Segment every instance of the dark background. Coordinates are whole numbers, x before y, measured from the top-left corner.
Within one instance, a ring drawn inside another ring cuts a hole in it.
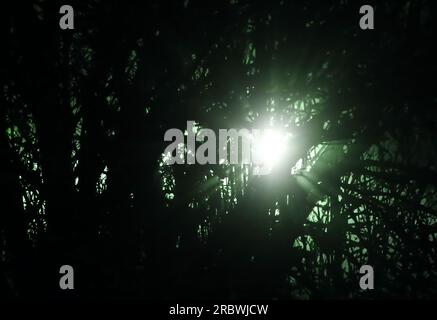
[[[75,11],[75,30],[60,30],[59,25],[61,1],[14,1],[1,7],[0,94],[0,179],[1,183],[0,224],[0,293],[9,298],[201,298],[264,298],[268,299],[361,298],[431,298],[436,296],[436,204],[436,142],[437,104],[435,51],[436,1],[225,1],[145,1],[141,4],[122,1],[69,1]],[[166,143],[162,139],[167,128],[185,129],[187,120],[194,120],[206,128],[252,128],[262,117],[278,116],[291,125],[293,153],[285,166],[268,176],[254,177],[244,167],[221,165],[159,165]],[[75,268],[75,291],[59,290],[59,266],[69,264]],[[375,6],[375,30],[359,29],[359,7],[365,3]],[[375,290],[362,291],[359,286],[359,268],[366,263],[375,268]]]

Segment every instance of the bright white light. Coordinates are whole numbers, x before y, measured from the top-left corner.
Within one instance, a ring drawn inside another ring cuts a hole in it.
[[[265,167],[270,170],[278,164],[283,158],[287,151],[288,142],[289,135],[277,130],[271,129],[261,130],[261,133],[258,137],[254,136],[253,139],[253,158],[255,163],[259,166]]]

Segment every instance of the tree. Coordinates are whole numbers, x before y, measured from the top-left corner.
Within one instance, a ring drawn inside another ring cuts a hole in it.
[[[436,70],[434,56],[435,4],[431,1],[372,2],[377,22],[374,30],[359,29],[359,7],[349,1],[257,2],[234,0],[213,4],[192,0],[175,4],[170,1],[152,1],[141,6],[95,0],[74,4],[74,30],[59,29],[59,3],[44,1],[26,4],[14,4],[3,20],[5,49],[1,54],[1,173],[5,200],[1,212],[2,283],[6,284],[5,295],[58,297],[58,270],[64,263],[75,267],[75,295],[92,296],[167,298],[175,297],[278,298],[357,297],[432,297],[436,290],[436,201],[435,82],[429,79]],[[268,119],[287,127],[293,135],[286,166],[278,167],[271,175],[254,177],[247,165],[164,165],[162,158],[165,149],[164,132],[170,128],[185,128],[186,120],[194,120],[199,128],[255,128]],[[367,263],[375,268],[375,289],[364,292],[359,287],[359,268]]]

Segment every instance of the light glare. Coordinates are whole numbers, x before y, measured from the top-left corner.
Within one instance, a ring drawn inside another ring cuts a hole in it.
[[[284,156],[286,152],[287,148],[287,141],[288,135],[287,135],[280,131],[271,129],[265,129],[259,138],[255,138],[253,144],[253,155],[256,160],[256,164],[260,166],[266,167],[270,170],[278,164]]]

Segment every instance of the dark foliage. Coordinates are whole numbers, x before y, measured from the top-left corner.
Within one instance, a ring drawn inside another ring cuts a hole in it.
[[[129,297],[162,298],[194,297],[207,298],[322,298],[435,297],[437,285],[436,252],[437,223],[436,112],[436,1],[367,1],[375,7],[375,30],[365,32],[358,27],[360,2],[344,0],[320,1],[144,1],[142,5],[120,1],[72,1],[75,12],[75,31],[63,31],[58,27],[60,2],[39,0],[31,2],[13,2],[2,14],[2,46],[0,62],[0,165],[2,186],[0,210],[0,286],[2,294],[9,297]],[[162,166],[165,131],[170,128],[185,128],[188,119],[208,128],[251,128],[270,115],[283,120],[293,133],[293,151],[287,166],[268,176],[253,177],[246,167],[225,165],[191,166]],[[76,291],[64,293],[58,287],[60,265],[69,264],[75,267]],[[364,264],[375,266],[375,290],[364,292],[358,287],[359,268]]]

